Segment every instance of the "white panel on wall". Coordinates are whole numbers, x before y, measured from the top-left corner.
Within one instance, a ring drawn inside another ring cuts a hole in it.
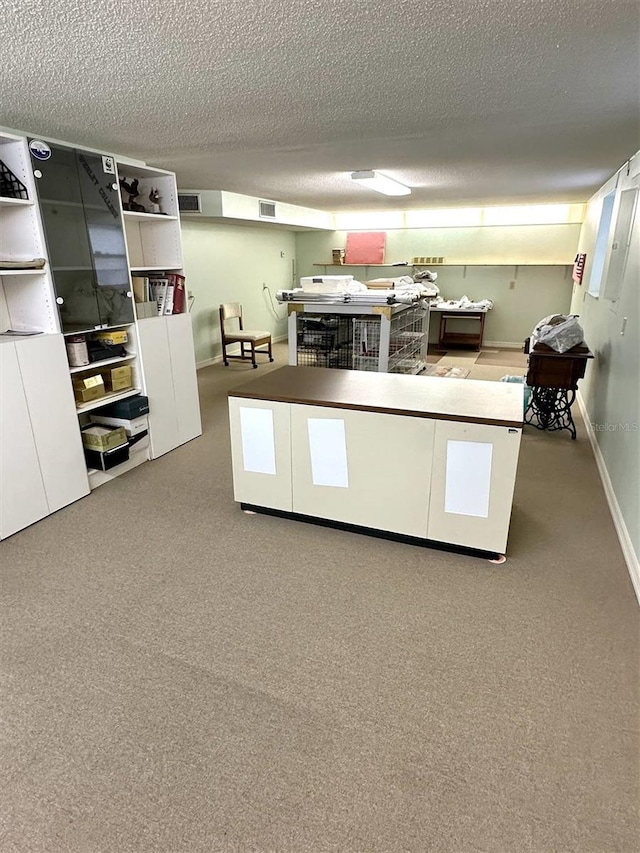
[[[345,488],[349,486],[345,429],[344,419],[324,419],[308,418],[308,430],[313,484],[320,486],[329,486]]]
[[[272,410],[240,406],[240,420],[242,444],[243,464],[244,470],[250,472],[276,475],[275,444],[273,414]]]
[[[493,445],[489,443],[451,440],[447,440],[447,449],[445,499],[445,512],[487,518],[489,514],[489,500],[491,477]]]

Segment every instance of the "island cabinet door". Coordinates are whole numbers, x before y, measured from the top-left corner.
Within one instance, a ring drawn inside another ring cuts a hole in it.
[[[422,418],[316,406],[291,405],[293,499],[293,511],[301,514],[353,524],[370,528],[426,538],[434,426],[434,421]]]
[[[238,502],[287,511],[292,511],[291,449],[290,424],[290,404],[285,403],[229,397],[229,408],[234,495]]]
[[[521,435],[521,429],[444,421],[436,421],[428,532],[429,539],[485,550],[504,553],[507,541]]]

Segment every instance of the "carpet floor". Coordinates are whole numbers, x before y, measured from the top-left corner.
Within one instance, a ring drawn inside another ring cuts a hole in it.
[[[4,853],[323,853],[428,853],[635,853],[638,847],[639,612],[582,421],[576,442],[566,434],[524,430],[508,552],[505,565],[266,516],[243,514],[233,501],[226,401],[227,389],[287,363],[284,346],[278,346],[275,365],[210,367],[199,372],[204,434],[183,447],[128,473],[2,543],[0,575],[0,850]]]

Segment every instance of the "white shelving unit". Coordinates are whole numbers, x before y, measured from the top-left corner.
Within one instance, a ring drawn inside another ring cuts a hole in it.
[[[0,261],[20,262],[47,257],[41,219],[38,206],[34,201],[37,197],[26,138],[0,133],[0,159],[26,189],[29,198],[0,197]],[[59,332],[60,328],[53,286],[49,269],[46,263],[42,269],[0,269],[0,332],[9,328],[18,331],[38,331],[49,334]]]
[[[154,459],[201,434],[201,426],[192,328],[186,297],[183,313],[138,319],[137,324],[143,390],[149,401],[150,457]],[[117,162],[119,178],[129,183],[137,179],[139,196],[134,201],[148,208],[150,212],[123,211],[131,275],[144,275],[156,273],[183,273],[183,263],[177,189],[175,174],[163,170]],[[161,213],[151,212],[152,203],[148,196],[154,189],[159,192]],[[128,203],[128,194],[121,189],[123,206]]]
[[[73,270],[101,272],[109,285],[110,249],[92,246],[94,267],[78,266],[89,262],[76,256],[80,236],[78,217],[66,212],[76,208],[95,209],[95,205],[62,200],[46,201],[44,183],[38,185],[43,197],[39,199],[33,173],[38,164],[31,157],[27,137],[0,132],[0,161],[10,172],[6,195],[0,197],[0,260],[14,264],[44,258],[43,268],[0,268],[0,334],[10,329],[24,335],[0,335],[0,539],[11,535],[89,493],[94,488],[200,434],[201,430],[191,319],[188,313],[137,320],[124,319],[85,327],[86,319],[67,324],[63,335],[59,307],[66,301],[56,292],[53,274]],[[123,236],[126,244],[126,264],[131,272],[182,272],[183,263],[175,177],[171,172],[122,163],[119,176],[138,180],[139,201],[149,205],[149,212],[122,211],[122,231],[109,236]],[[150,397],[149,438],[131,444],[129,460],[105,472],[86,467],[80,429],[90,422],[91,414],[110,404],[142,393]],[[91,335],[106,328],[127,330],[125,353],[81,366],[70,366],[65,344],[71,335]],[[119,364],[132,366],[132,387],[83,404],[76,404],[71,379],[96,374]],[[64,149],[75,151],[80,160],[100,155],[52,143],[52,158],[65,156]],[[161,212],[153,211],[148,195],[157,189]],[[108,192],[117,190],[118,175],[99,177],[109,182]],[[42,212],[55,204],[56,221]],[[51,265],[47,245],[58,255]]]

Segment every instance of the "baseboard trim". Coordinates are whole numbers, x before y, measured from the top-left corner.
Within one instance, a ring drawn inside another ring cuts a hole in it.
[[[222,363],[222,355],[220,354],[213,357],[196,363],[196,370],[200,370],[207,367]],[[287,340],[287,334],[286,334],[271,338],[274,344]]]
[[[506,348],[512,349],[515,348],[523,349],[523,341],[510,342],[504,341],[492,341],[484,340],[482,345],[483,347]]]
[[[602,452],[596,440],[594,431],[589,429],[590,419],[587,409],[579,390],[576,397],[580,411],[587,426],[587,433],[601,479],[615,528],[638,602],[640,605],[640,561],[636,553],[618,503]]]

